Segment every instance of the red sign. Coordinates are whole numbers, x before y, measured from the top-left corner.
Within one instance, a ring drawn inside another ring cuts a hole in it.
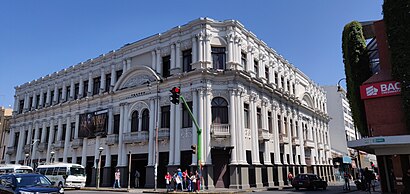
[[[361,99],[377,98],[381,97],[397,95],[400,94],[401,89],[400,88],[400,82],[394,81],[389,81],[387,82],[382,82],[369,84],[360,86]]]

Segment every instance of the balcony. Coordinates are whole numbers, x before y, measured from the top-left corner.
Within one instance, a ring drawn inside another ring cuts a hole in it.
[[[304,146],[310,148],[314,148],[315,146],[314,142],[311,140],[305,140],[304,142]]]
[[[289,142],[289,140],[286,134],[279,134],[279,142],[283,144],[288,144]]]
[[[323,150],[324,148],[324,147],[323,143],[318,143],[317,146],[318,144],[318,149]]]
[[[11,147],[7,147],[6,152],[6,154],[11,155],[17,152],[16,149],[16,147],[14,146],[9,146]]]
[[[56,142],[53,144],[53,148],[57,150],[61,148],[64,148],[64,142],[65,144],[64,140],[59,140],[61,141]]]
[[[73,139],[73,141],[71,143],[71,147],[74,149],[76,149],[82,146],[83,144],[83,139]]]
[[[47,151],[48,144],[49,143],[43,142],[39,144],[38,147],[38,151],[41,152]]]
[[[158,140],[161,141],[168,140],[170,137],[170,129],[168,128],[160,128],[158,131]]]
[[[23,147],[24,153],[30,153],[30,149],[32,149],[29,147],[32,147],[28,144],[24,145],[24,149]]]
[[[292,144],[295,145],[300,145],[300,142],[299,137],[293,137],[292,140]]]
[[[106,144],[110,146],[111,145],[113,145],[118,144],[119,136],[118,134],[109,134],[108,136],[107,134],[106,143]]]
[[[229,124],[212,124],[211,127],[211,133],[212,137],[217,138],[225,138],[230,136],[230,131]]]
[[[137,132],[132,132],[124,133],[123,136],[123,142],[126,143],[130,144],[133,143],[144,143],[148,141],[148,135],[149,137],[148,131],[139,131]]]
[[[269,132],[268,130],[263,128],[259,128],[258,131],[258,137],[259,141],[269,141]]]
[[[326,151],[330,151],[330,148],[328,144],[325,144],[324,148]]]

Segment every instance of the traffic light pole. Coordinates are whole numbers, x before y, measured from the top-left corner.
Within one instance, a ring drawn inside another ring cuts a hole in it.
[[[180,95],[180,99],[184,105],[186,109],[187,109],[190,116],[194,123],[197,130],[197,158],[198,172],[200,177],[201,183],[202,186],[202,166],[201,161],[202,145],[201,147],[202,137],[201,139],[202,130],[198,124],[192,113],[192,112],[189,107],[185,99],[182,95]],[[199,190],[201,189],[199,188],[198,188]]]

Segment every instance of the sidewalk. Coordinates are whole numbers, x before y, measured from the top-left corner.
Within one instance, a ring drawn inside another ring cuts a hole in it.
[[[133,188],[129,189],[125,188],[118,189],[114,189],[110,187],[101,187],[98,189],[95,187],[83,187],[85,188],[81,188],[81,190],[98,191],[120,192],[139,193],[167,193],[166,189],[160,188],[162,189],[157,189],[155,192],[153,189],[143,188],[137,188],[139,189]],[[214,194],[220,193],[225,194],[230,194],[241,193],[252,192],[253,190],[254,189],[242,190],[226,189],[222,188],[222,189],[217,188],[219,189],[203,190],[202,190],[198,192],[190,192],[182,191],[174,192],[170,192],[168,193],[179,194],[195,193]]]

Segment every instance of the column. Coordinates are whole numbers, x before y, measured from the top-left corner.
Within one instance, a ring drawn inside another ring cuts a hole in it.
[[[171,49],[170,64],[170,69],[174,69],[175,67],[176,58],[175,53],[175,44],[171,44]]]
[[[150,113],[149,120],[149,135],[148,154],[148,166],[152,166],[155,162],[155,154],[156,148],[154,151],[154,149],[156,138],[153,137],[156,135],[156,130],[154,121],[155,115],[155,99],[153,98],[151,98],[149,102],[150,111],[148,112]]]
[[[235,98],[236,92],[234,89],[230,89],[229,92],[230,97],[229,110],[230,131],[231,139],[230,137],[231,142],[231,146],[234,148],[231,151],[231,164],[236,164],[237,162],[237,149],[239,149],[236,144],[236,138],[237,140],[236,131],[236,126],[235,107]],[[240,141],[242,141],[241,138]]]
[[[198,61],[198,47],[197,49],[198,45],[197,40],[195,36],[192,36],[192,62],[195,63]]]
[[[44,92],[42,87],[40,90],[40,95],[39,104],[38,108],[41,109],[44,105],[45,101],[44,103]]]
[[[205,143],[205,149],[206,147],[205,156],[205,163],[208,164],[212,164],[211,151],[211,146],[210,148],[211,142],[210,127],[212,122],[211,108],[211,99],[210,94],[211,96],[211,92],[210,88],[207,88],[205,96],[205,105],[206,119],[204,123],[204,128],[206,128],[204,136],[206,136]]]
[[[233,61],[234,56],[232,55],[234,55],[233,42],[234,41],[233,38],[233,34],[229,34],[227,35],[228,43],[228,56],[227,61],[228,63],[232,63]]]
[[[26,93],[25,92],[24,97],[23,112],[26,112],[28,109],[29,104],[28,103],[29,99],[28,101],[29,97],[29,95],[30,94]]]
[[[40,123],[36,122],[35,127],[34,137],[34,141],[32,145],[29,146],[32,146],[32,150],[31,148],[32,153],[30,153],[31,155],[31,161],[30,165],[33,166],[33,160],[35,159],[39,159],[38,155],[37,157],[38,147],[39,142],[40,144],[39,139],[39,124]],[[38,160],[37,162],[39,162]]]
[[[237,147],[238,149],[237,150],[239,159],[239,163],[243,165],[246,164],[247,166],[246,157],[245,159],[246,154],[246,150],[244,149],[239,149],[244,147],[244,123],[245,122],[244,119],[240,119],[237,123],[239,124],[238,129],[238,136]],[[237,118],[244,118],[244,109],[243,104],[244,106],[243,97],[243,93],[242,91],[238,91],[236,98],[237,98],[237,108],[238,106],[237,114]]]
[[[200,164],[203,164],[205,160],[205,152],[204,145],[205,147],[204,138],[205,133],[204,128],[204,116],[205,118],[204,109],[204,91],[201,87],[198,91],[199,100],[198,105],[198,110],[199,108],[198,115],[198,123],[201,129],[202,129],[201,144],[200,146],[202,150],[201,151],[201,158],[202,160]]]
[[[53,100],[52,103],[53,104],[55,104],[57,102],[58,96],[58,88],[57,81],[54,85],[54,96],[52,100]]]
[[[62,116],[59,116],[58,121],[58,126],[57,137],[57,141],[55,142],[58,142],[62,140],[62,131],[63,133],[62,124]]]
[[[12,114],[16,114],[17,113],[19,109],[18,110],[19,106],[18,108],[19,104],[19,96],[18,95],[14,95],[14,102],[13,111],[14,113]]]
[[[170,135],[169,152],[169,165],[174,165],[175,146],[175,128],[174,126],[175,122],[171,122],[170,125]],[[175,121],[175,110],[176,108],[174,104],[171,104],[170,111],[170,119],[171,121]]]
[[[52,99],[51,98],[51,91],[50,87],[52,86],[48,85],[47,88],[46,104],[46,106],[50,106],[51,104]]]
[[[74,92],[75,94],[75,89],[74,78],[71,78],[70,83],[70,97],[69,95],[70,100],[73,100],[75,95]]]
[[[108,131],[107,129],[108,133],[109,134],[113,134],[114,128],[113,126],[114,122],[113,123],[114,118],[113,111],[113,107],[111,106],[109,107],[108,108]]]
[[[52,145],[54,141],[55,130],[54,127],[54,120],[52,117],[50,120],[50,130],[48,140],[47,153],[46,158],[46,162],[48,163],[52,162],[50,160],[50,155],[51,151],[53,151],[52,149]]]
[[[21,154],[25,152],[24,151],[23,149],[25,144],[24,142],[25,136],[25,129],[23,124],[21,127],[20,125],[20,134],[18,143],[17,148],[16,159],[16,163],[19,163],[20,160],[24,159],[24,155]]]
[[[212,37],[212,34],[207,33],[206,35],[205,44],[205,50],[206,62],[208,63],[212,63],[211,50],[211,46],[210,41]]]
[[[34,110],[36,107],[37,102],[38,104],[36,94],[38,92],[34,91],[33,90],[32,97],[33,95],[33,100],[31,108],[31,110]]]
[[[124,123],[125,115],[124,108],[124,104],[120,104],[120,115],[119,132],[119,136],[118,149],[117,154],[118,152],[118,159],[117,166],[121,166],[122,164],[122,159],[121,155],[123,148],[124,150],[123,137]]]
[[[66,126],[66,133],[62,135],[65,135],[64,147],[63,154],[63,162],[67,162],[68,149],[69,150],[71,150],[70,146],[70,142],[71,138],[70,139],[71,131],[71,120],[70,115],[67,115]]]
[[[197,119],[199,118],[199,114],[198,109],[199,108],[198,103],[198,94],[196,90],[194,89],[192,89],[192,94],[193,98],[192,105],[193,106],[192,109],[193,116]],[[193,144],[197,145],[197,149],[198,147],[197,143],[198,145],[197,139],[198,135],[197,130],[193,121],[192,124],[192,144]],[[197,165],[197,154],[192,154],[192,164],[190,164],[194,166]],[[194,41],[194,38],[193,39]]]
[[[66,81],[63,81],[62,88],[62,99],[60,100],[63,100],[59,103],[64,102],[69,99],[66,99],[67,91],[66,85]]]
[[[177,42],[176,45],[175,56],[176,54],[175,59],[175,64],[174,68],[181,69],[182,69],[181,66],[182,62],[181,64],[181,53],[180,42]]]
[[[84,138],[83,141],[83,147],[81,155],[81,164],[82,166],[86,166],[87,160],[87,150],[86,148],[88,143],[88,139],[86,138]]]
[[[126,60],[127,66],[127,70],[131,69],[131,61],[132,59],[131,58],[127,58]]]
[[[42,143],[46,143],[47,139],[46,141],[47,131],[47,124],[46,126],[47,122],[44,120],[43,119],[42,127],[42,131],[41,135],[42,134],[40,138],[41,138],[40,141]]]
[[[87,96],[85,95],[84,94],[84,84],[83,77],[84,76],[80,75],[79,82],[79,93],[78,98],[81,98]]]
[[[155,50],[152,50],[151,53],[151,68],[154,70],[156,70],[156,59],[155,61],[156,57],[155,54]]]
[[[198,44],[198,61],[202,62],[203,60],[204,62],[204,55],[203,57],[204,50],[203,46],[204,42],[204,37],[202,33],[201,33],[197,35],[198,41],[199,39]]]
[[[123,62],[123,73],[124,73],[128,70],[127,67],[127,63],[125,59],[121,62]]]
[[[106,92],[105,90],[106,80],[106,76],[105,72],[103,68],[101,68],[101,76],[100,85],[100,89],[99,94],[103,94],[101,93]]]
[[[181,116],[182,108],[182,104],[180,103],[175,106],[175,143],[175,149],[174,164],[176,165],[180,165],[181,155],[181,149],[180,145],[181,141],[181,124],[182,120]]]
[[[250,124],[251,128],[252,144],[252,165],[259,164],[260,164],[259,157],[258,134],[257,123],[256,102],[255,104],[256,98],[256,96],[251,96],[250,103]]]
[[[280,125],[280,123],[277,123],[278,113],[280,110],[279,106],[277,102],[273,102],[272,111],[273,109],[273,117],[272,121],[274,138],[274,167],[276,170],[277,174],[274,175],[277,176],[279,187],[283,187],[284,185],[283,169],[283,165],[280,159],[280,151],[279,136],[279,132],[278,125]]]
[[[90,72],[88,76],[88,90],[86,96],[92,96],[93,88],[93,83],[92,72]]]
[[[156,65],[157,69],[156,67],[156,72],[160,74],[162,73],[162,66],[161,66],[162,64],[161,51],[158,47],[156,50]]]
[[[115,64],[112,64],[111,67],[111,73],[110,88],[110,92],[112,92],[114,88],[116,82],[117,76],[116,78]]]
[[[30,145],[32,142],[32,137],[33,133],[32,135],[33,130],[33,126],[32,123],[29,123],[28,126],[28,130],[27,128],[28,132],[28,135],[26,140],[26,144],[24,145]]]

